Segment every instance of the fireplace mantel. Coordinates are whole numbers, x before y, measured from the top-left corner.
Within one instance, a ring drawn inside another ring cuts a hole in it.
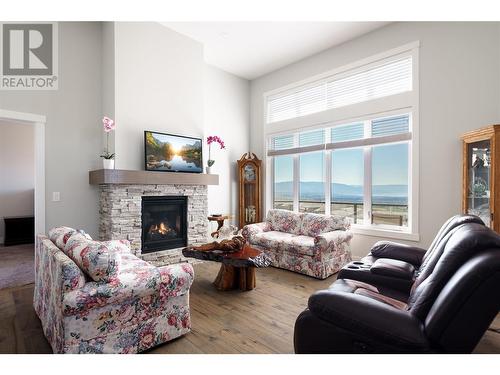
[[[111,184],[126,185],[213,185],[219,185],[219,176],[214,174],[182,173],[129,170],[105,169],[100,169],[89,172],[89,183],[93,185]]]

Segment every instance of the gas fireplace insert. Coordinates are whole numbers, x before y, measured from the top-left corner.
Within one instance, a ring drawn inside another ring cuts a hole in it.
[[[142,253],[147,253],[187,246],[187,197],[179,196],[143,196],[142,201]]]

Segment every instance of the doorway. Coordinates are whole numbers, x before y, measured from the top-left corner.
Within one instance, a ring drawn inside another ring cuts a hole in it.
[[[6,225],[6,230],[12,235],[8,237],[4,231],[0,232],[1,241],[10,246],[1,247],[0,255],[2,262],[0,269],[0,289],[8,287],[14,287],[34,282],[34,244],[22,244],[24,238],[12,236],[13,233],[24,235],[33,238],[33,226],[36,233],[45,233],[45,154],[44,150],[45,140],[45,116],[4,110],[0,110],[0,132],[3,138],[1,161],[9,164],[3,164],[0,189],[3,196],[1,207],[1,215]],[[21,228],[25,223],[26,231]]]

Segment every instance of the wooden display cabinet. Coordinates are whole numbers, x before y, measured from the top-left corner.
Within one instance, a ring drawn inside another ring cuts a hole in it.
[[[239,181],[239,228],[241,229],[244,225],[260,222],[262,221],[261,206],[261,160],[258,159],[255,154],[245,153],[237,162]]]
[[[465,133],[462,137],[463,145],[463,178],[462,207],[463,213],[473,214],[479,216],[487,226],[500,233],[500,209],[495,209],[496,206],[500,205],[500,125],[492,125]]]

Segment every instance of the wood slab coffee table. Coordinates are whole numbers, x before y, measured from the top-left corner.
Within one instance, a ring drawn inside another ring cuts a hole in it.
[[[255,268],[260,267],[267,267],[271,263],[269,257],[260,250],[249,245],[245,244],[241,250],[234,252],[226,252],[219,250],[203,250],[190,247],[185,248],[182,252],[184,256],[204,260],[213,261],[221,263],[221,267],[217,276],[213,283],[218,290],[224,291],[238,288],[243,291],[255,289],[256,281]]]

